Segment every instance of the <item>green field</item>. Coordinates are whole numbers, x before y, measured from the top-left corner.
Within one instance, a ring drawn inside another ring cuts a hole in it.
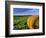
[[[28,16],[14,16],[14,29],[17,29],[15,30],[20,29],[29,29],[27,26],[27,20]]]
[[[13,19],[14,19],[14,24],[13,25],[14,25],[14,30],[29,29],[27,24],[27,20],[29,16],[13,16]],[[34,24],[35,25],[35,24]],[[35,27],[36,27],[36,26]]]

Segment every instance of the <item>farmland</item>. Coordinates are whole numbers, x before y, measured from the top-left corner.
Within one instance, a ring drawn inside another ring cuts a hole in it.
[[[14,27],[14,30],[18,30],[27,29],[31,29],[28,27],[27,20],[29,16],[13,16],[14,20],[13,18],[14,25],[13,23]],[[31,16],[30,15],[30,17],[31,17]],[[34,25],[35,25],[35,24],[34,23]]]

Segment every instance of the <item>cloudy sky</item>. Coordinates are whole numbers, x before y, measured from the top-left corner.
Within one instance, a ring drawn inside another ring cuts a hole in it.
[[[13,15],[39,15],[39,9],[35,8],[13,8]]]

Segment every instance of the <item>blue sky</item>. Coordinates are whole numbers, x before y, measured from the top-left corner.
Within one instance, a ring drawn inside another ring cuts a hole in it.
[[[13,15],[39,15],[39,9],[35,8],[13,8]]]

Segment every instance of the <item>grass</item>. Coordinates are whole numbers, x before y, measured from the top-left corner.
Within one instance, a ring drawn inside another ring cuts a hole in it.
[[[21,29],[29,29],[27,25],[27,18],[30,16],[14,16],[14,30]]]
[[[27,20],[29,16],[13,16],[14,25],[13,23],[14,27],[13,29],[16,30],[28,29],[29,29],[27,24]],[[33,28],[36,29],[40,28],[39,27],[39,24],[36,20],[34,24],[33,23]]]

